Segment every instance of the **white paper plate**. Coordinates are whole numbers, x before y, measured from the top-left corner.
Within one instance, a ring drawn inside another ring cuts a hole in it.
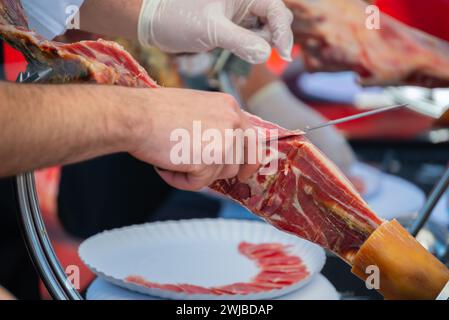
[[[267,224],[255,221],[241,221],[217,219],[199,219],[191,220],[160,222],[128,227],[104,232],[90,238],[82,243],[79,249],[79,255],[86,265],[99,276],[121,287],[153,296],[171,299],[270,299],[284,295],[302,287],[321,271],[325,261],[325,254],[323,249],[309,242],[279,231]],[[137,275],[155,283],[170,284],[186,283],[205,287],[220,286],[240,282],[250,282],[260,269],[250,260],[240,254],[237,248],[242,241],[253,243],[279,243],[291,245],[290,254],[299,256],[307,268],[309,275],[303,280],[293,285],[281,289],[246,295],[226,295],[188,294],[149,288],[123,281],[128,276]]]
[[[316,274],[310,282],[303,287],[287,295],[276,298],[276,300],[339,300],[340,296],[336,289],[322,274]],[[161,300],[159,298],[125,289],[112,284],[105,280],[98,277],[89,287],[86,294],[86,299],[89,300]]]
[[[371,208],[381,217],[385,219],[401,219],[412,218],[421,209],[425,202],[425,193],[413,184],[405,179],[381,172],[379,169],[357,161],[351,168],[351,175],[359,178],[363,181],[365,190],[363,193],[363,197],[368,203]]]
[[[412,183],[399,177],[383,173],[381,179],[381,186],[379,191],[374,196],[369,198],[368,201],[369,206],[381,217],[388,220],[395,219],[404,219],[413,218],[422,207],[424,205],[426,197],[424,192]]]
[[[357,96],[364,93],[378,93],[382,91],[382,89],[378,87],[363,87],[357,82],[358,75],[353,72],[319,72],[315,73],[303,73],[298,79],[297,84],[302,91],[309,97],[330,102],[352,105]]]
[[[449,193],[447,193],[439,202],[432,213],[432,215],[430,219],[434,222],[442,226],[448,227],[449,225]]]

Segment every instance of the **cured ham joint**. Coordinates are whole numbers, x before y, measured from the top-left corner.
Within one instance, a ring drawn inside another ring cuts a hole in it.
[[[315,243],[331,251],[346,261],[351,264],[354,255],[377,227],[381,225],[384,221],[375,215],[348,180],[330,160],[301,133],[287,131],[282,128],[278,127],[281,133],[278,137],[277,152],[271,152],[277,156],[271,161],[277,161],[277,171],[269,175],[265,175],[261,170],[247,181],[241,181],[237,178],[217,181],[212,185],[213,189],[235,200],[279,229],[288,232]],[[274,129],[275,125],[262,120],[249,114],[252,123],[259,131]]]
[[[449,44],[445,41],[409,26],[381,12],[379,28],[367,28],[367,21],[368,17],[366,10],[368,4],[360,0],[283,0],[294,13],[295,17],[293,25],[296,40],[303,50],[306,66],[311,71],[327,71],[331,72],[347,70],[353,71],[359,74],[361,85],[414,85],[426,87],[449,87]]]

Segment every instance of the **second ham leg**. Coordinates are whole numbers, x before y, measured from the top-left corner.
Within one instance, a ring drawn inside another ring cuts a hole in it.
[[[307,68],[311,71],[336,71],[351,70],[357,72],[363,85],[415,85],[427,87],[449,87],[449,43],[411,27],[385,14],[380,14],[379,29],[369,27],[370,20],[366,10],[368,4],[360,0],[284,0],[288,7],[294,12],[295,18],[293,26],[296,40],[302,47]]]

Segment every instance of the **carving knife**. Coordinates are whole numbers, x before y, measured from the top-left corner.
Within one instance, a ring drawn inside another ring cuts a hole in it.
[[[332,126],[347,122],[356,120],[370,116],[386,112],[409,106],[406,104],[402,104],[398,105],[388,106],[365,112],[350,116],[330,121],[314,126],[309,126],[304,129],[305,133],[306,133],[330,126]]]

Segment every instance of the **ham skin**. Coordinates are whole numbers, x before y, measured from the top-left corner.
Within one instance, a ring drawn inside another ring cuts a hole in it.
[[[430,253],[395,220],[383,224],[368,238],[354,258],[353,263],[352,272],[365,282],[373,274],[372,271],[368,272],[369,268],[373,266],[377,267],[380,287],[378,290],[386,299],[395,300],[434,300],[449,281],[449,272],[448,268]]]

